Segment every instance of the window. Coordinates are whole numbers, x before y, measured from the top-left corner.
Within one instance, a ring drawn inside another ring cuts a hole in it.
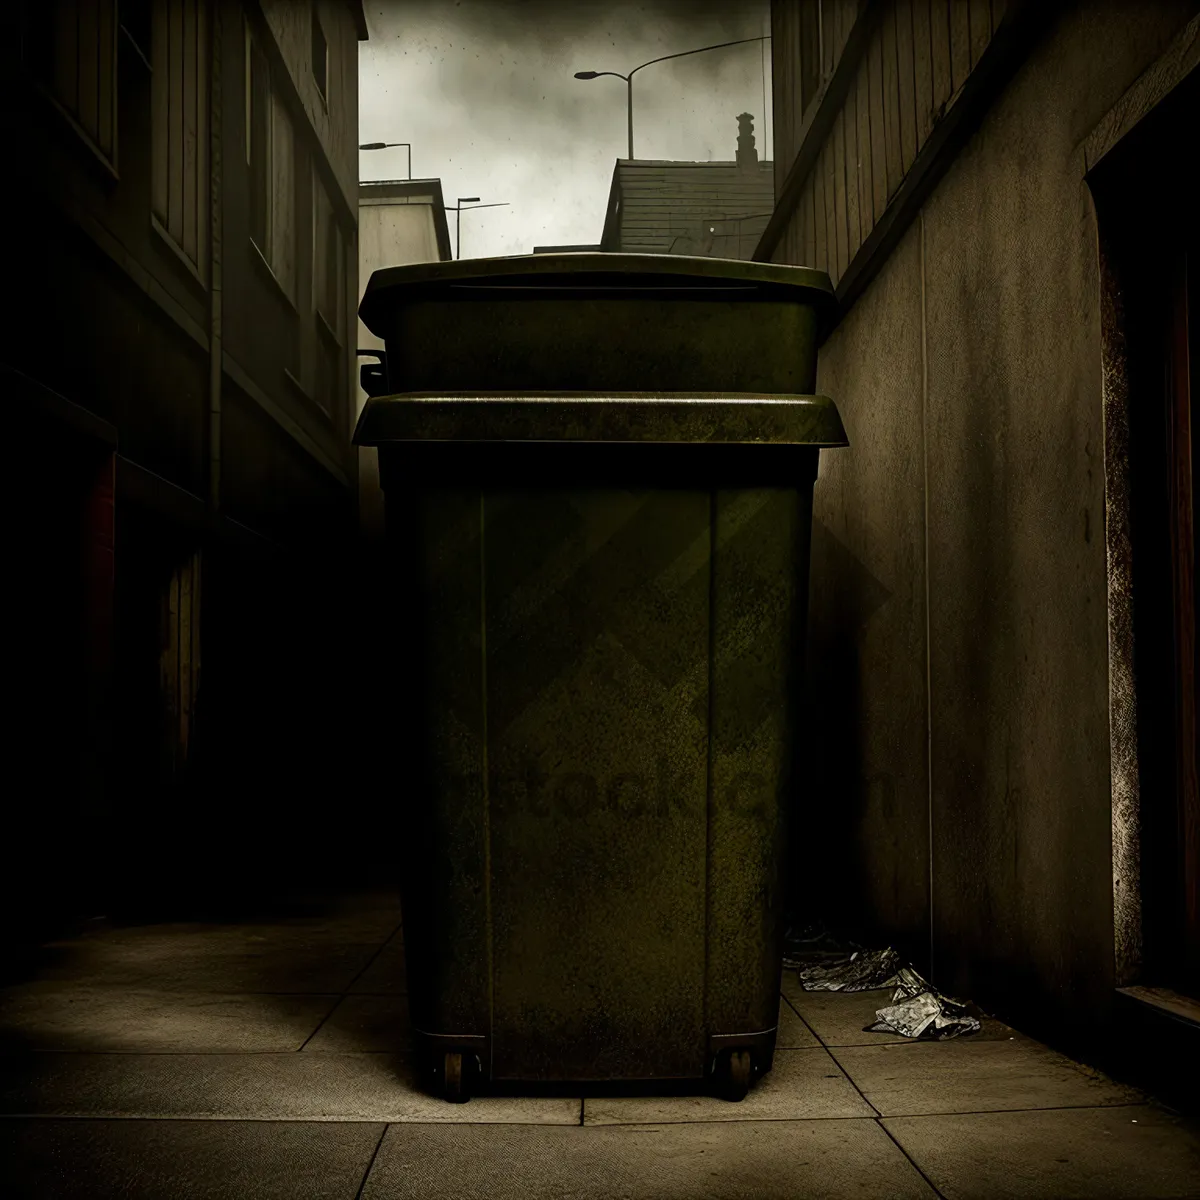
[[[116,75],[117,0],[44,0],[30,4],[30,45],[35,57],[32,65],[44,86],[104,160],[115,165],[117,100]]]
[[[246,91],[247,96],[246,119],[246,142],[250,181],[250,236],[264,256],[269,245],[270,169],[270,93],[268,65],[256,41],[247,35]]]
[[[314,206],[313,272],[315,321],[317,329],[316,364],[316,398],[331,415],[339,411],[343,394],[344,350],[345,241],[332,203],[322,181],[314,174],[313,184]]]
[[[287,296],[294,297],[295,267],[295,136],[289,113],[281,97],[272,89],[270,66],[262,47],[248,29],[246,43],[246,145],[249,180],[249,225],[250,237]]]
[[[342,233],[326,190],[319,178],[314,178],[314,296],[316,309],[332,332],[340,339],[342,331],[341,308],[343,255],[342,248]]]
[[[315,6],[311,15],[311,56],[313,77],[323,102],[328,106],[328,45]]]
[[[161,228],[203,277],[205,265],[209,222],[208,123],[208,29],[206,5],[202,0],[154,0],[151,28],[152,100],[152,212]]]

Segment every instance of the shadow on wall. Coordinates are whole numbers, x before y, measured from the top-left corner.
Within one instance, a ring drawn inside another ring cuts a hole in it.
[[[156,657],[142,653],[147,703],[130,715],[142,742],[119,747],[120,800],[110,853],[116,870],[113,914],[122,918],[228,916],[296,892],[370,885],[385,870],[390,840],[385,797],[364,754],[363,712],[375,709],[359,675],[369,675],[348,651],[354,645],[352,563],[316,555],[305,561],[248,561],[233,551],[206,554],[203,610],[204,658],[190,725],[188,752],[177,773],[160,771],[155,749],[158,721],[147,706],[154,698]]]
[[[864,720],[859,642],[861,629],[892,594],[820,520],[813,517],[811,575],[802,726],[799,749],[807,786],[801,790],[793,840],[793,914],[798,922],[822,921],[834,928],[870,937],[867,881],[863,876],[864,855],[858,850],[872,793],[864,768],[863,734]]]

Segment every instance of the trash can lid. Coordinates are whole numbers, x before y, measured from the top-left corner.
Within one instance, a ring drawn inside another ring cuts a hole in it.
[[[465,299],[484,290],[501,288],[527,295],[549,291],[583,293],[618,291],[626,293],[694,290],[710,294],[715,290],[728,291],[733,299],[783,299],[814,306],[824,318],[835,308],[834,288],[827,273],[807,267],[678,255],[577,252],[569,253],[514,256],[416,264],[378,269],[371,275],[358,312],[366,327],[380,337],[386,332],[377,322],[393,309],[401,291],[406,299],[417,300],[439,295]]]
[[[368,399],[358,422],[354,440],[357,445],[378,445],[408,442],[557,442],[693,444],[763,444],[838,447],[849,444],[834,402],[824,395],[804,395],[704,393],[605,394],[565,393],[403,394]]]

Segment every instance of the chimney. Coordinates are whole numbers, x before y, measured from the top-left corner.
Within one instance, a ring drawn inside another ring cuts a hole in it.
[[[738,115],[739,134],[738,132],[736,159],[738,166],[745,168],[755,168],[758,164],[758,156],[755,146],[755,140],[753,130],[753,115],[748,113]]]

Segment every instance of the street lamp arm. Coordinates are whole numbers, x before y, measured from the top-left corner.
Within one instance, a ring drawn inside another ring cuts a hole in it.
[[[659,57],[639,65],[629,72],[630,77],[639,70],[647,66],[664,61],[735,45],[772,40],[769,35],[745,39],[741,39]]]
[[[412,166],[411,143],[404,143],[373,142],[361,144],[358,147],[360,151],[373,151],[388,148],[406,148],[407,153],[408,171],[408,177],[410,181],[412,177]]]
[[[731,41],[702,47],[658,57],[643,63],[634,68],[626,75],[609,71],[600,72],[584,71],[575,73],[575,79],[588,80],[603,76],[611,76],[619,78],[626,82],[627,90],[628,159],[632,160],[634,156],[633,139],[633,98],[632,77],[637,71],[654,64],[691,55],[742,44],[759,43],[772,40],[770,35],[761,35],[756,37]]]

